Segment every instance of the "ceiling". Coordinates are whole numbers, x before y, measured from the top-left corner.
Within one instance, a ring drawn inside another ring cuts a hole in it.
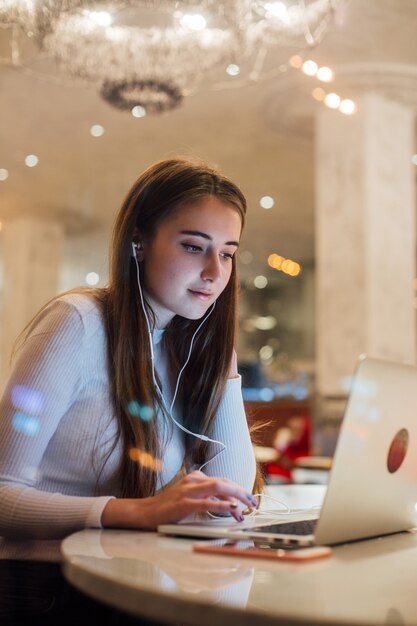
[[[249,215],[242,248],[252,251],[253,263],[241,268],[248,275],[267,272],[266,259],[269,253],[275,252],[304,264],[313,264],[314,257],[314,110],[324,105],[311,98],[311,91],[318,82],[295,69],[280,73],[277,69],[295,51],[277,46],[269,52],[265,67],[269,77],[240,87],[241,78],[227,80],[222,68],[201,82],[195,93],[187,97],[179,108],[167,113],[137,119],[106,104],[99,96],[95,87],[69,78],[36,51],[29,41],[23,48],[24,69],[0,63],[0,168],[7,168],[10,177],[0,184],[0,218],[19,213],[62,217],[67,225],[69,249],[73,263],[83,271],[105,263],[108,233],[116,211],[125,193],[139,173],[155,160],[175,154],[194,155],[214,163],[241,185],[249,201]],[[409,82],[409,100],[413,103],[417,72],[417,2],[413,0],[345,0],[338,8],[333,24],[323,41],[308,55],[322,65],[328,65],[336,71],[334,90],[350,98],[371,83],[376,71],[393,91],[402,75],[407,75]],[[0,28],[0,57],[10,57],[10,31]],[[277,202],[271,210],[260,209],[259,198],[264,195],[272,195]],[[23,162],[25,154],[36,153],[40,159],[38,167],[28,169]],[[94,124],[101,124],[106,130],[102,137],[92,138],[88,130]],[[366,71],[361,82],[355,74],[359,66]]]

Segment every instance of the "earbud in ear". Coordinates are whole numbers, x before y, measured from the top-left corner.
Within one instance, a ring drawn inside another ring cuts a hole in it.
[[[141,261],[143,260],[143,249],[141,244],[140,243],[132,242],[132,256],[138,260]]]

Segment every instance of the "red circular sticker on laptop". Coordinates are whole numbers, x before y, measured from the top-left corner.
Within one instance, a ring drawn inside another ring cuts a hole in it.
[[[407,452],[409,440],[409,435],[407,429],[403,428],[404,429],[399,430],[393,439],[389,449],[387,460],[387,466],[390,473],[394,473],[399,469],[403,462]]]

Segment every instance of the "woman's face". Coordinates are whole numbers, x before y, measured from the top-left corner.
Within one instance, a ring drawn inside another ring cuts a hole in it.
[[[152,239],[141,241],[143,249],[144,286],[147,299],[156,317],[157,327],[164,328],[176,314],[189,319],[200,319],[226,287],[232,272],[232,258],[237,249],[241,231],[241,219],[237,209],[213,196],[209,196],[198,201],[177,209],[160,224],[155,235]]]

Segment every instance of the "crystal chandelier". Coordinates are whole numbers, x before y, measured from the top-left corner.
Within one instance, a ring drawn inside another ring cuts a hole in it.
[[[178,105],[185,94],[194,89],[210,70],[222,62],[235,63],[244,58],[248,59],[260,48],[277,44],[311,46],[321,40],[330,23],[334,7],[341,0],[287,0],[286,4],[259,0],[154,0],[25,0],[0,0],[0,24],[17,25],[28,35],[34,38],[40,48],[53,58],[66,73],[96,83],[103,98],[120,109],[140,107],[148,113],[158,113]]]
[[[72,75],[100,83],[102,97],[119,108],[130,109],[134,106],[141,106],[148,112],[161,112],[178,104],[187,90],[192,89],[200,77],[224,59],[229,53],[238,54],[239,46],[238,30],[222,16],[225,26],[208,25],[201,28],[189,26],[184,18],[188,14],[178,11],[170,12],[168,7],[160,8],[151,15],[160,19],[158,24],[151,22],[149,26],[121,24],[121,19],[130,22],[133,16],[141,19],[148,17],[148,11],[137,2],[135,7],[130,6],[118,12],[113,10],[114,23],[103,26],[96,21],[89,10],[85,9],[62,17],[57,21],[54,30],[43,38],[43,48],[63,67]]]

